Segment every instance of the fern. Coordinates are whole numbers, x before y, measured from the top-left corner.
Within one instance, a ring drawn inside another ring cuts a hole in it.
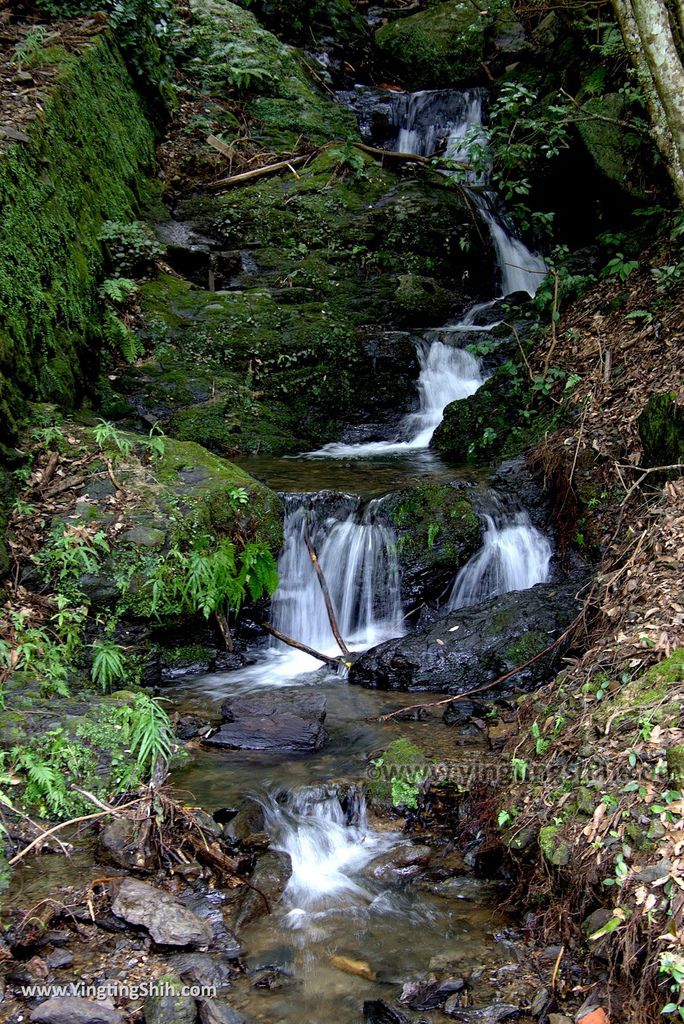
[[[166,764],[170,761],[174,747],[174,735],[168,715],[157,700],[144,693],[136,695],[133,705],[120,708],[116,714],[117,723],[124,731],[124,737],[135,760],[125,773],[119,785],[119,791],[123,791],[138,783],[147,776],[151,776],[159,762]]]
[[[125,678],[126,670],[126,661],[124,653],[118,644],[111,637],[104,637],[91,645],[93,652],[93,660],[91,672],[92,679],[105,692],[109,692],[113,684],[121,681]]]

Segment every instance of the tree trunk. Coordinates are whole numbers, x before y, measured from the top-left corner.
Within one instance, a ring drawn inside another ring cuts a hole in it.
[[[671,22],[666,0],[613,0],[613,5],[626,47],[636,70],[652,123],[653,137],[666,165],[680,203],[684,206],[684,67],[674,34],[680,29]],[[680,0],[675,0],[681,22]]]

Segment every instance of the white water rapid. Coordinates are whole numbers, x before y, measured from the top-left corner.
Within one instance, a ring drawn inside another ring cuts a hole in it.
[[[343,808],[336,786],[314,786],[288,792],[287,796],[279,800],[270,795],[264,803],[267,832],[273,837],[274,848],[287,852],[292,860],[292,873],[285,894],[287,908],[286,923],[292,927],[302,927],[311,914],[334,908],[349,897],[369,905],[375,896],[358,878],[358,874],[370,860],[396,843],[396,835],[376,832],[368,827],[365,799],[361,793],[353,793],[353,808]]]
[[[457,574],[448,602],[449,610],[481,604],[491,598],[512,591],[525,590],[548,580],[552,553],[552,547],[547,537],[531,523],[528,515],[525,511],[507,515],[488,515],[484,516],[485,530],[482,547]]]

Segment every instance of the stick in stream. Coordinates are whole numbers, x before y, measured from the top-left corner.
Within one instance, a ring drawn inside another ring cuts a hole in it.
[[[346,660],[350,658],[350,652],[341,634],[337,621],[328,586],[315,549],[311,540],[308,527],[308,522],[304,523],[304,540],[322,592],[328,617],[333,634]]]
[[[337,668],[346,664],[341,657],[335,657],[326,655],[310,647],[283,634],[267,623],[262,623],[262,628],[265,632],[286,644],[309,655],[318,660]]]

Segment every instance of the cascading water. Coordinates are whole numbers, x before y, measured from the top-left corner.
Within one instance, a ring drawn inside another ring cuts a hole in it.
[[[496,194],[485,188],[471,190],[471,197],[489,231],[497,258],[501,282],[501,293],[498,299],[471,307],[460,319],[446,325],[439,331],[428,332],[418,346],[419,375],[418,382],[419,410],[402,419],[396,439],[358,444],[332,443],[309,454],[313,457],[344,458],[400,454],[427,448],[448,404],[473,395],[485,380],[478,359],[452,342],[462,332],[490,331],[495,323],[478,324],[481,313],[494,309],[502,297],[520,291],[534,295],[546,271],[544,260],[531,252],[509,227]],[[429,156],[443,146],[446,158],[457,163],[463,160],[467,152],[468,136],[482,125],[483,90],[474,89],[462,92],[447,90],[397,94],[383,100],[398,131],[394,148],[400,152]],[[484,185],[484,180],[471,173],[470,185]]]
[[[482,547],[457,574],[448,602],[449,610],[480,604],[493,597],[513,591],[529,589],[539,583],[546,582],[549,577],[552,549],[549,540],[542,532],[532,525],[526,512],[522,511],[511,514],[484,515],[485,529]]]
[[[355,877],[372,858],[391,847],[396,841],[396,835],[372,831],[368,826],[365,799],[361,792],[355,792],[353,810],[343,807],[336,786],[316,786],[290,791],[284,798],[278,799],[271,794],[263,801],[266,827],[273,840],[273,847],[286,852],[291,856],[292,872],[285,894],[288,911],[286,921],[290,926],[297,927],[313,912],[319,912],[324,907],[334,910],[341,902],[351,898],[369,904],[375,896]]]
[[[351,647],[366,648],[401,633],[402,611],[395,535],[392,529],[374,520],[378,502],[374,501],[361,509],[359,500],[349,498],[339,517],[326,512],[325,506],[296,495],[288,499],[285,523],[285,543],[278,562],[279,586],[272,601],[272,624],[281,632],[323,652],[339,653],[336,648],[320,586],[312,566],[305,538],[307,529],[325,575],[341,633]],[[311,668],[318,665],[307,655],[295,655],[296,659]]]

